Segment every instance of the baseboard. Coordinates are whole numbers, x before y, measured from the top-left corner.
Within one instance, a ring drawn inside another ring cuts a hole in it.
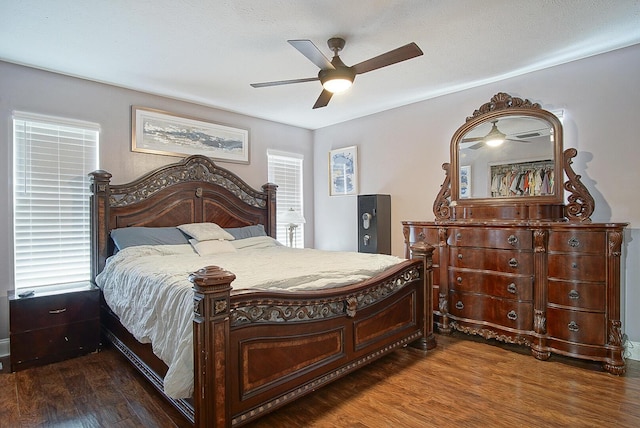
[[[633,360],[640,361],[640,342],[636,342],[628,341],[625,344],[625,358]]]
[[[4,357],[9,355],[10,351],[10,341],[7,337],[6,339],[0,339],[0,357]]]

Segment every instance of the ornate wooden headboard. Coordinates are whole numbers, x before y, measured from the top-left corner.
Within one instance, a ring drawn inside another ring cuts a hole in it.
[[[91,272],[92,280],[103,269],[107,258],[113,253],[113,243],[109,236],[112,229],[134,226],[161,227],[200,222],[214,222],[223,227],[238,227],[263,223],[267,234],[276,238],[276,185],[269,183],[262,186],[262,191],[255,190],[235,174],[214,164],[209,158],[196,154],[179,162],[161,167],[130,183],[119,185],[110,185],[111,173],[101,170],[90,173],[91,185]]]

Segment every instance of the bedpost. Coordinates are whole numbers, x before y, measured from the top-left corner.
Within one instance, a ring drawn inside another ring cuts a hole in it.
[[[414,347],[426,350],[432,349],[436,347],[436,341],[434,333],[433,310],[433,263],[432,259],[434,247],[425,242],[417,242],[410,247],[411,249],[412,258],[417,258],[423,260],[423,290],[424,294],[423,305],[423,318],[421,322],[423,325],[423,337],[411,344]]]
[[[103,170],[97,170],[89,174],[92,194],[90,198],[90,223],[91,245],[91,280],[94,281],[97,274],[101,272],[105,265],[108,252],[109,230],[108,220],[109,216],[109,206],[110,184],[111,174]]]
[[[231,282],[236,278],[234,274],[215,266],[208,266],[191,274],[189,279],[194,285],[194,318],[193,325],[194,347],[194,390],[195,428],[202,428],[206,426],[219,428],[231,426],[231,417],[229,405],[230,380],[227,374],[227,365],[229,361],[230,298]]]
[[[267,194],[267,219],[268,223],[267,228],[267,234],[275,239],[277,238],[276,210],[276,192],[278,185],[271,183],[267,183],[262,186],[262,190]]]

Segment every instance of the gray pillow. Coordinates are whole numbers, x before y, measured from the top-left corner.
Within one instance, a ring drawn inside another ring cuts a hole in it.
[[[234,228],[225,228],[224,230],[234,236],[235,239],[243,239],[252,237],[263,236],[267,236],[263,224],[257,224],[259,225],[254,225],[242,227]]]
[[[111,230],[110,236],[119,250],[132,246],[149,245],[170,245],[189,244],[188,237],[176,227],[128,227]]]

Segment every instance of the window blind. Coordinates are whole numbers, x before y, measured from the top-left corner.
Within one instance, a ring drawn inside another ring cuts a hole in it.
[[[303,207],[303,156],[291,153],[272,151],[267,152],[268,158],[268,181],[278,185],[276,202],[277,206],[277,218],[279,218],[281,213],[290,209],[293,209],[304,216]],[[286,245],[289,245],[289,236],[288,223],[277,221],[277,240]],[[299,224],[295,230],[293,244],[297,248],[304,248],[304,224]]]
[[[16,112],[13,117],[14,189],[13,211],[14,235],[14,288],[24,288],[81,281],[90,279],[90,232],[89,203],[90,193],[88,173],[98,168],[99,125],[95,124]]]

